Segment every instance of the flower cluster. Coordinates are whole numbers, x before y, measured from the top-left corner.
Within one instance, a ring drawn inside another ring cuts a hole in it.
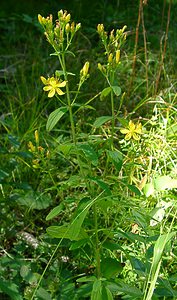
[[[102,65],[99,62],[98,67],[98,69],[104,74],[110,70],[115,70],[118,66],[120,62],[120,49],[122,45],[125,41],[126,40],[126,36],[125,32],[126,26],[125,26],[121,29],[117,29],[115,32],[114,28],[110,33],[108,36],[108,34],[104,29],[104,25],[102,24],[98,24],[97,27],[97,31],[101,39],[105,49],[106,50],[105,53],[107,56],[107,63],[106,68]]]
[[[44,161],[45,158],[49,158],[49,150],[44,149],[43,147],[39,145],[39,134],[38,130],[35,130],[34,137],[35,135],[35,144],[33,144],[30,140],[28,143],[28,150],[33,154],[32,167],[36,169],[38,169],[40,166],[40,162]]]
[[[58,18],[55,22],[55,24],[53,24],[53,16],[51,15],[46,18],[42,17],[39,13],[38,18],[39,22],[43,27],[44,28],[46,37],[49,43],[53,46],[55,50],[59,52],[63,52],[67,50],[69,47],[74,36],[76,32],[80,29],[81,25],[80,23],[76,24],[75,23],[70,21],[71,19],[71,15],[67,13],[67,11],[60,10],[58,13]]]

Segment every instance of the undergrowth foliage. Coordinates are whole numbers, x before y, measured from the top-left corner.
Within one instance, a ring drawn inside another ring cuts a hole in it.
[[[78,299],[104,300],[121,299],[177,299],[176,278],[176,265],[173,261],[176,257],[176,195],[177,181],[176,98],[176,93],[170,88],[163,93],[149,96],[136,104],[131,113],[127,112],[124,102],[126,95],[124,88],[119,86],[122,58],[125,54],[127,34],[126,27],[106,31],[103,24],[98,24],[96,29],[99,40],[100,53],[96,62],[85,61],[81,69],[76,73],[70,69],[70,59],[76,59],[73,46],[82,24],[74,22],[67,11],[60,10],[55,21],[52,15],[45,17],[38,15],[38,19],[43,29],[47,41],[53,49],[50,55],[57,67],[52,73],[42,74],[40,78],[47,101],[56,101],[57,105],[53,111],[47,110],[46,138],[42,138],[40,130],[36,129],[30,140],[23,146],[26,150],[22,151],[19,141],[12,137],[5,141],[3,151],[10,161],[0,169],[1,189],[4,199],[8,191],[11,200],[16,202],[19,207],[25,207],[23,216],[29,220],[36,211],[43,211],[39,218],[46,218],[45,223],[40,224],[41,220],[36,216],[32,234],[25,229],[19,232],[13,254],[9,255],[5,250],[1,263],[4,273],[0,286],[0,290],[12,299]],[[92,67],[96,69],[106,86],[84,102],[80,101],[85,87],[91,79]],[[110,106],[110,114],[87,118],[87,111],[95,111],[95,102]],[[16,181],[23,165],[24,174],[31,184],[24,183],[14,186],[12,190],[7,191],[6,185]],[[36,255],[34,260],[25,262],[23,255],[24,248],[30,252],[34,251]],[[22,286],[19,290],[19,279],[9,284],[19,271],[23,282]],[[13,264],[13,274],[8,277],[7,268],[10,263]],[[145,105],[149,110],[146,116],[140,114]],[[37,226],[41,234],[38,239],[34,233]],[[12,177],[5,171],[11,168]],[[20,256],[15,260],[16,253]],[[79,126],[84,123],[88,126]]]

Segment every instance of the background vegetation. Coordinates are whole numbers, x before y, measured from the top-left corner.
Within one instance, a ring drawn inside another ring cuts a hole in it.
[[[16,1],[1,1],[0,22],[1,41],[0,46],[0,199],[1,218],[0,299],[6,299],[95,299],[177,299],[176,248],[177,152],[177,108],[176,75],[177,59],[176,55],[177,41],[177,1],[164,0],[154,1],[105,1]],[[53,129],[46,131],[46,122],[50,128],[49,115],[61,105],[56,97],[50,99],[44,91],[40,76],[52,77],[61,67],[55,56],[50,56],[54,51],[46,39],[37,18],[38,13],[45,17],[52,13],[57,20],[57,12],[62,9],[68,11],[76,23],[81,23],[82,27],[76,34],[70,49],[76,56],[67,55],[67,71],[76,74],[69,77],[71,100],[76,93],[81,71],[86,61],[90,62],[89,75],[78,94],[77,103],[73,108],[73,112],[76,135],[76,141],[72,140],[70,125],[71,119],[66,112]],[[98,68],[98,64],[110,66],[97,31],[97,24],[103,24],[109,35],[113,29],[121,29],[126,25],[126,42],[120,47],[120,63],[114,74],[114,80],[110,85]]]

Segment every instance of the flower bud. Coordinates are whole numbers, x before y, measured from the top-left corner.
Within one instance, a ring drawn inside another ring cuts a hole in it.
[[[65,22],[69,23],[68,22],[70,21],[71,17],[70,13],[69,15],[68,13],[65,17]]]
[[[106,68],[105,70],[104,66],[102,66],[99,62],[97,66],[100,71],[105,74],[106,72]]]
[[[120,60],[120,50],[117,50],[116,53],[116,64],[118,64]]]
[[[89,68],[89,62],[87,61],[84,65],[82,69],[82,73],[85,78],[88,74]]]
[[[75,31],[75,23],[73,21],[71,24],[71,32],[74,33]]]
[[[112,63],[113,59],[113,53],[110,53],[108,57],[108,63]]]
[[[109,37],[111,42],[115,41],[114,40],[114,28],[110,33],[110,37]]]
[[[77,23],[75,29],[77,32],[81,27],[81,23]]]
[[[36,148],[35,147],[31,141],[29,141],[28,146],[29,151],[31,152],[35,152],[36,150]]]
[[[39,143],[39,135],[38,130],[35,130],[35,139],[37,146]]]
[[[69,23],[67,23],[65,27],[65,30],[67,34],[70,32],[71,28]]]
[[[38,20],[41,25],[43,25],[44,22],[42,22],[46,19],[39,14],[38,15]]]
[[[58,18],[61,19],[59,18],[63,17],[63,10],[61,9],[58,13]]]
[[[98,24],[97,27],[97,31],[99,35],[102,35],[104,32],[104,25],[102,24]]]

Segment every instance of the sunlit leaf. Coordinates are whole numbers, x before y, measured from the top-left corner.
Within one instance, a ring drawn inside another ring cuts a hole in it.
[[[61,107],[57,109],[50,114],[48,120],[47,119],[47,123],[46,127],[47,131],[51,131],[58,122],[67,111],[67,107]]]
[[[52,209],[48,215],[47,214],[46,219],[47,221],[54,218],[55,217],[62,211],[64,207],[63,203],[60,203],[59,205]]]
[[[154,186],[157,191],[162,191],[166,189],[168,189],[177,188],[177,179],[173,179],[169,176],[165,176],[167,175],[163,176],[159,176],[154,179]]]
[[[118,86],[112,86],[112,89],[115,95],[118,96],[121,94],[121,88]]]
[[[152,183],[149,183],[145,184],[145,185],[143,189],[143,191],[146,197],[148,197],[154,194],[155,190],[154,188],[154,184]]]
[[[101,101],[105,99],[103,98],[106,98],[110,93],[112,89],[110,88],[112,87],[108,87],[104,89],[103,89],[101,93],[100,98]]]

